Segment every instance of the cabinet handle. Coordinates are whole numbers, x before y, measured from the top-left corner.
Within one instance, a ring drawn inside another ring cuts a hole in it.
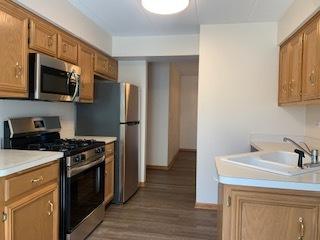
[[[17,78],[21,78],[23,68],[22,67],[19,63],[20,62],[16,62],[15,71],[15,77]]]
[[[33,179],[32,178],[31,183],[37,183],[44,180],[43,176],[38,177],[40,178]]]
[[[63,46],[63,52],[66,53],[67,51],[67,44],[64,43]]]
[[[231,207],[231,196],[228,196],[227,198],[227,202],[226,203],[227,207]]]
[[[2,213],[2,220],[1,218],[2,222],[3,222],[7,221],[8,217],[7,213],[3,212]]]
[[[54,204],[49,200],[48,202],[50,209],[48,212],[48,215],[51,216],[53,214],[54,210]]]
[[[316,70],[312,70],[312,71],[309,76],[309,81],[312,86],[314,86],[316,82],[315,71]]]
[[[52,36],[48,35],[47,39],[48,37],[48,45],[50,48],[53,44],[53,41]]]
[[[305,232],[305,228],[304,221],[302,217],[299,217],[298,222],[299,220],[300,226],[300,237],[299,235],[298,240],[304,240]]]

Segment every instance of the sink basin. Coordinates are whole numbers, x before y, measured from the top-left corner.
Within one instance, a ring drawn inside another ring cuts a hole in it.
[[[320,165],[310,168],[305,167],[304,169],[297,167],[298,158],[298,154],[291,152],[287,152],[279,151],[277,152],[261,152],[255,153],[251,155],[245,156],[232,156],[224,159],[224,161],[232,162],[234,164],[257,169],[265,171],[282,175],[291,176],[299,175],[308,173],[316,171],[320,171]],[[310,159],[307,155],[304,159],[304,163],[310,163]]]

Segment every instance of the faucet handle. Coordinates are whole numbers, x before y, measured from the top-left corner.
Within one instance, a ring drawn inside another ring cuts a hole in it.
[[[300,150],[296,149],[293,151],[299,155],[298,162],[297,166],[302,169],[303,169],[303,159],[305,156],[304,152]]]
[[[318,162],[319,151],[316,149],[312,149],[311,152],[311,160],[313,164],[319,163]]]

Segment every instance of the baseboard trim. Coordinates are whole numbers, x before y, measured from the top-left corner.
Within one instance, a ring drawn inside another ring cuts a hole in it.
[[[171,162],[168,166],[163,166],[151,165],[147,165],[146,167],[147,169],[156,170],[160,170],[167,171],[171,169],[178,157],[180,151],[178,151]]]
[[[141,187],[145,187],[146,186],[146,182],[139,182],[138,186]]]
[[[183,152],[197,152],[197,150],[195,149],[190,149],[180,148],[180,150],[178,151]]]
[[[218,206],[217,204],[205,203],[197,203],[199,202],[195,203],[195,208],[198,209],[213,210],[218,210]]]
[[[168,170],[168,167],[167,166],[163,166],[151,165],[147,165],[146,168],[152,170]]]

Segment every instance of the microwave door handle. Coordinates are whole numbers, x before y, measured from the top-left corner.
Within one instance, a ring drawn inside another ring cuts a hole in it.
[[[76,81],[76,85],[74,93],[72,98],[71,101],[74,101],[79,91],[79,80],[78,76],[75,76]],[[73,74],[75,74],[74,72]]]

